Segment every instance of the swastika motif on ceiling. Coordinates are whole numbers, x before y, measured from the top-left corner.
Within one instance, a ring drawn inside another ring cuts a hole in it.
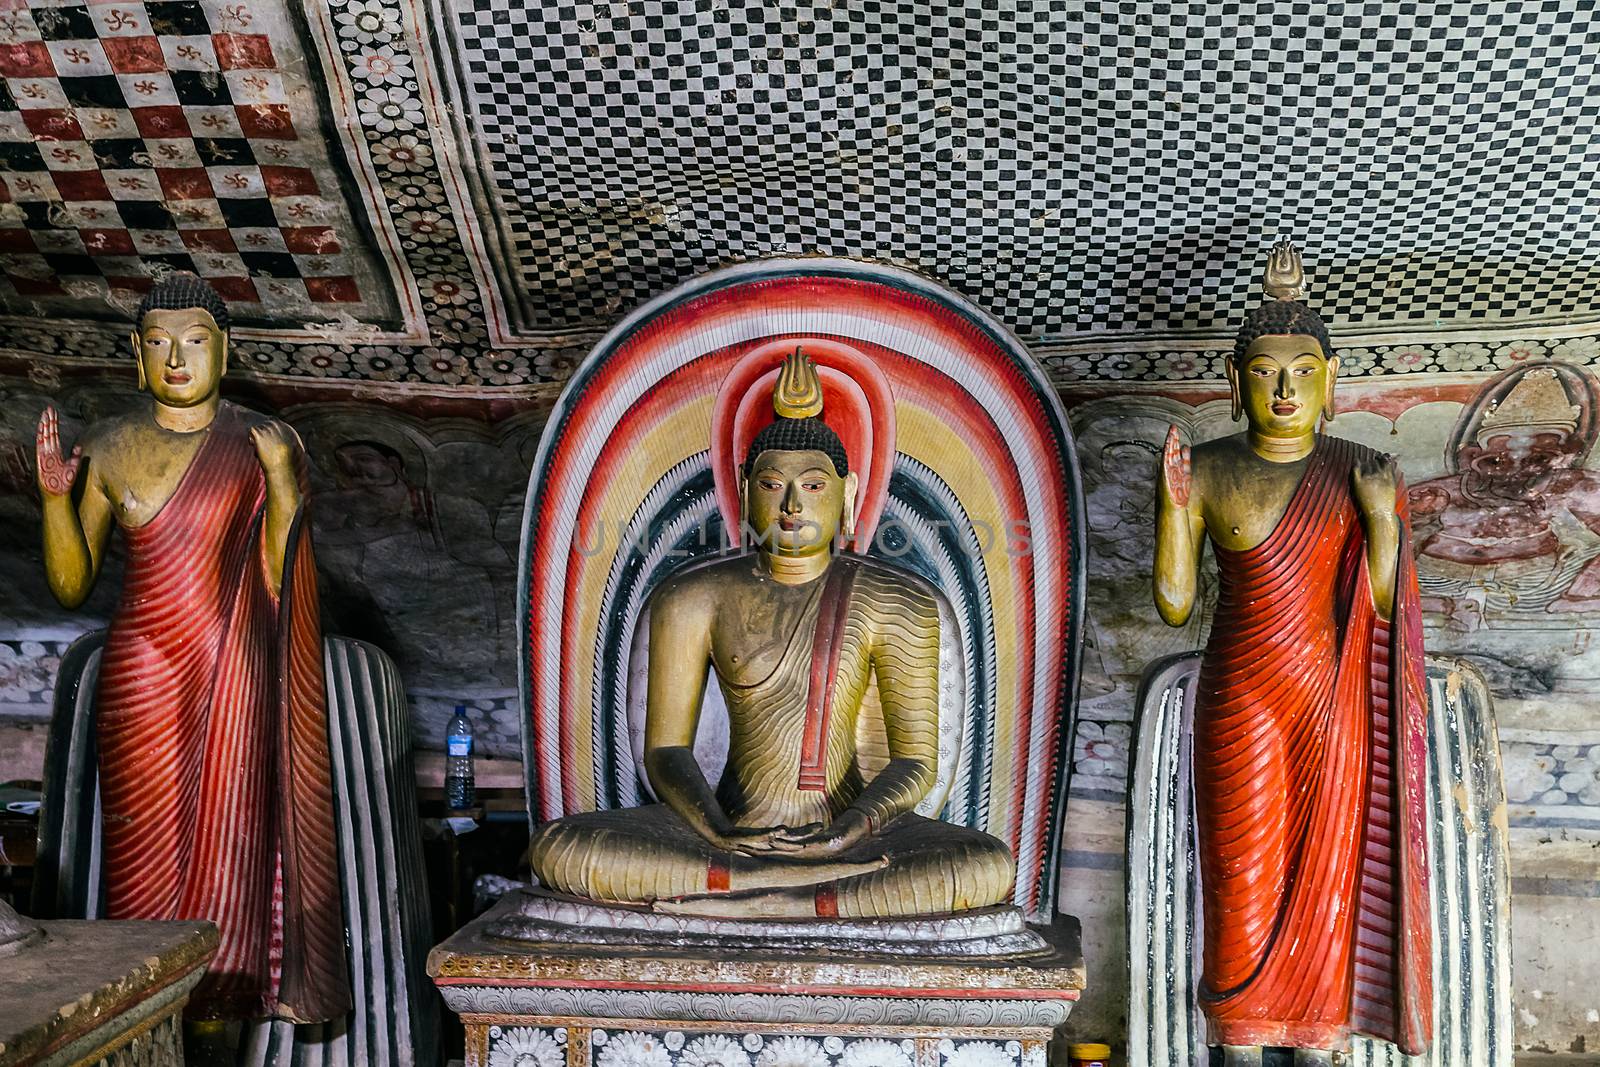
[[[88,3],[0,3],[0,301],[6,312],[119,319],[164,270],[192,271],[206,278],[245,323],[293,323],[339,316],[383,324],[398,317],[391,282],[357,225],[323,135],[316,89],[307,81],[304,50],[286,8],[257,0],[140,0]]]
[[[1096,5],[1040,0],[1012,5],[876,0],[801,9],[751,0],[533,4],[527,0],[437,0],[450,27],[498,233],[511,328],[536,332],[598,326],[685,277],[732,258],[790,252],[878,257],[919,268],[969,295],[1030,339],[1047,341],[1094,333],[1226,331],[1257,299],[1262,252],[1279,234],[1299,237],[1313,266],[1313,300],[1338,328],[1469,327],[1567,319],[1599,312],[1592,127],[1596,110],[1592,40],[1600,15],[1586,0],[1521,0],[1500,4],[1158,2]]]

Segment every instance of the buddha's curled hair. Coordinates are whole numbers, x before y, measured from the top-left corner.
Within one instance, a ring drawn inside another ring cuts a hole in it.
[[[744,477],[752,476],[755,459],[765,451],[801,451],[812,450],[824,453],[831,461],[838,476],[842,478],[848,474],[848,463],[844,446],[837,434],[818,417],[791,418],[778,417],[759,432],[751,443],[743,467]]]
[[[1296,300],[1270,299],[1256,308],[1246,316],[1237,336],[1232,358],[1235,365],[1239,364],[1250,344],[1262,336],[1293,335],[1311,336],[1318,340],[1324,358],[1332,358],[1334,354],[1326,326],[1318,314],[1302,301]]]
[[[227,332],[230,327],[229,313],[226,305],[208,282],[196,275],[184,272],[173,272],[159,279],[144,296],[136,311],[135,320],[141,327],[146,313],[156,310],[184,310],[198,307],[208,312],[222,331]]]

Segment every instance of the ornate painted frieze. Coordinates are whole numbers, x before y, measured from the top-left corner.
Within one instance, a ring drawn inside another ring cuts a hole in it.
[[[996,1038],[881,1037],[855,1034],[730,1032],[672,1028],[666,1024],[652,1029],[587,1029],[541,1025],[492,1025],[487,1028],[486,1067],[788,1067],[1045,1067],[1045,1049],[1043,1041]],[[587,1048],[574,1049],[581,1041]]]

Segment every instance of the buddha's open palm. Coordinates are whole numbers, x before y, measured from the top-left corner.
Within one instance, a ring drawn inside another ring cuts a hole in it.
[[[42,492],[50,496],[64,496],[72,491],[82,464],[82,448],[75,445],[70,455],[62,456],[58,415],[53,407],[47,406],[41,416],[37,430],[36,451],[38,483]]]
[[[1192,480],[1192,460],[1190,446],[1182,444],[1178,428],[1174,425],[1169,428],[1163,452],[1161,471],[1161,484],[1166,497],[1176,508],[1186,508],[1189,503]]]
[[[293,430],[282,422],[270,420],[250,430],[251,440],[263,469],[269,473],[292,470],[294,457],[298,439]]]
[[[1370,517],[1387,517],[1395,514],[1399,476],[1394,456],[1380,456],[1360,462],[1352,472],[1352,486],[1357,505],[1362,515]]]

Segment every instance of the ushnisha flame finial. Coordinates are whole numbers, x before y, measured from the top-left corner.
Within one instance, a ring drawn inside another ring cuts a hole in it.
[[[1263,289],[1268,296],[1279,300],[1294,301],[1304,301],[1307,295],[1304,272],[1300,254],[1291,241],[1281,240],[1273,246],[1263,278]]]
[[[794,352],[785,358],[773,395],[773,405],[778,418],[796,418],[818,417],[823,411],[823,396],[821,383],[814,363],[798,345]]]

